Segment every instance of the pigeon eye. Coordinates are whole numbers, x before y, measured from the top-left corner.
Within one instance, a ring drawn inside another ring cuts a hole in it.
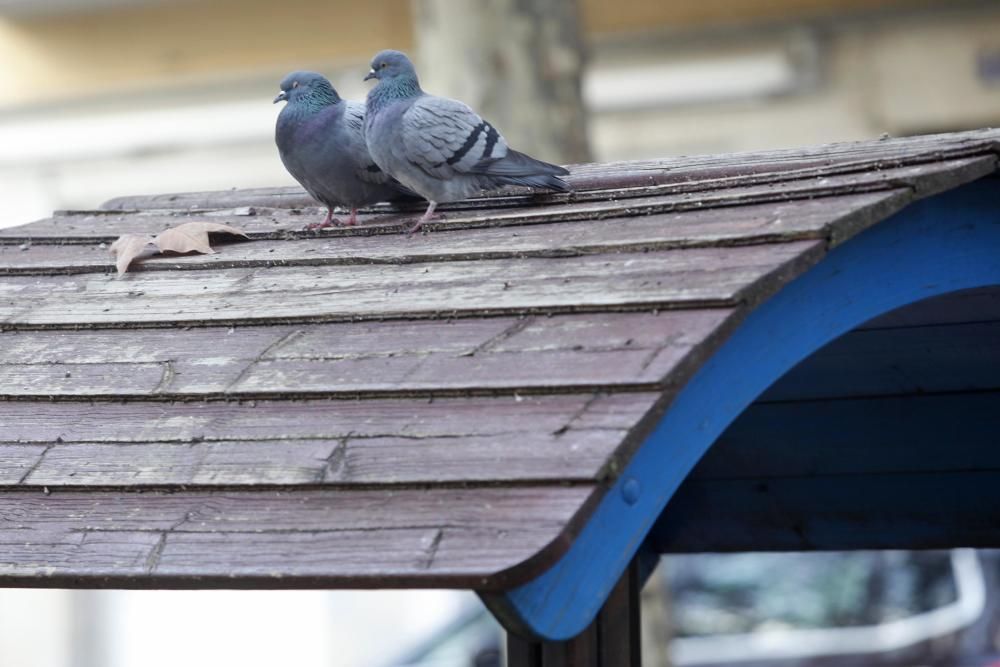
[[[294,81],[292,85],[292,88],[296,88],[299,86],[299,82],[298,81]]]
[[[384,62],[379,65],[380,70],[381,69],[385,69],[387,67],[387,63]]]

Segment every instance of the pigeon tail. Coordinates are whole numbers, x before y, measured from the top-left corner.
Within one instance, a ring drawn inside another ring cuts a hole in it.
[[[490,176],[486,177],[489,189],[503,185],[516,185],[551,190],[561,192],[566,192],[570,191],[569,185],[557,176],[549,174],[536,174],[527,176]]]
[[[482,174],[487,181],[498,184],[509,184],[548,189],[562,192],[569,191],[569,186],[559,177],[570,173],[563,167],[538,160],[516,150],[509,149],[503,158],[483,161],[474,168],[472,172]]]

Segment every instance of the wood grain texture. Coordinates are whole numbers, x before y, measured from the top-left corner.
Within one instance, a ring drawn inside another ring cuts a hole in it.
[[[4,443],[0,444],[1,482],[7,485],[61,487],[132,487],[262,485],[352,487],[363,485],[405,485],[542,481],[559,482],[600,480],[608,474],[607,465],[630,431],[660,396],[656,393],[617,395],[577,395],[512,399],[442,399],[428,405],[426,401],[368,401],[258,402],[254,404],[120,404],[40,406],[28,403],[0,403],[0,419],[5,424]]]
[[[495,589],[524,578],[559,555],[572,535],[572,520],[593,493],[592,486],[530,487],[331,492],[322,490],[155,491],[128,493],[108,491],[0,491],[0,580],[6,585],[165,588],[424,587],[442,586]]]
[[[323,321],[516,313],[544,313],[631,308],[647,309],[731,305],[757,299],[820,259],[824,245],[817,240],[778,244],[732,248],[705,248],[642,253],[618,253],[573,257],[467,261],[398,266],[288,267],[219,270],[209,278],[189,272],[145,272],[121,279],[93,274],[59,277],[9,276],[0,283],[0,316],[5,328],[27,326],[99,326],[211,324],[298,321]]]
[[[0,331],[0,397],[157,398],[165,400],[204,397],[234,398],[267,396],[364,395],[491,393],[520,394],[593,390],[655,388],[735,312],[733,308],[613,314],[601,313],[540,317],[340,323],[222,329],[193,329],[182,334],[166,329],[140,330]]]
[[[205,402],[117,402],[101,404],[0,401],[0,418],[4,425],[3,442],[56,444],[76,442],[123,443],[276,440],[362,438],[393,436],[416,438],[453,438],[497,434],[552,433],[580,425],[581,428],[619,428],[632,422],[642,407],[629,408],[641,394],[616,395],[570,394],[564,395],[528,397],[418,399],[348,400]]]
[[[746,245],[831,237],[833,227],[849,224],[857,230],[895,211],[908,198],[905,189],[812,200],[610,218],[598,221],[554,222],[511,227],[502,226],[479,229],[452,229],[404,244],[394,235],[344,236],[339,229],[310,238],[267,239],[258,243],[234,242],[216,246],[222,251],[215,255],[155,256],[133,266],[131,271],[211,270],[242,267],[402,264],[527,257],[554,257],[601,253],[715,246]],[[0,274],[31,274],[113,272],[112,256],[98,244],[54,244],[62,239],[35,238],[30,246],[0,245]],[[130,217],[133,224],[143,220]]]

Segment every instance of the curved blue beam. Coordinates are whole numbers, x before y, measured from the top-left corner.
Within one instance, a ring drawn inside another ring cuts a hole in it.
[[[916,203],[843,244],[753,312],[683,388],[646,441],[642,444],[562,559],[539,577],[502,595],[483,596],[484,601],[509,630],[546,640],[565,640],[578,634],[590,623],[670,499],[695,464],[736,417],[770,385],[793,366],[830,341],[874,317],[913,302],[952,291],[1000,284],[1000,179],[989,177]]]

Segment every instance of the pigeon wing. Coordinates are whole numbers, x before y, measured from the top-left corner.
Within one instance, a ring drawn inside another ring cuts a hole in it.
[[[422,96],[414,101],[402,116],[402,147],[405,159],[434,178],[449,179],[457,175],[477,173],[482,164],[499,160],[507,154],[508,148],[505,140],[495,128],[464,104],[455,100],[431,96]]]

